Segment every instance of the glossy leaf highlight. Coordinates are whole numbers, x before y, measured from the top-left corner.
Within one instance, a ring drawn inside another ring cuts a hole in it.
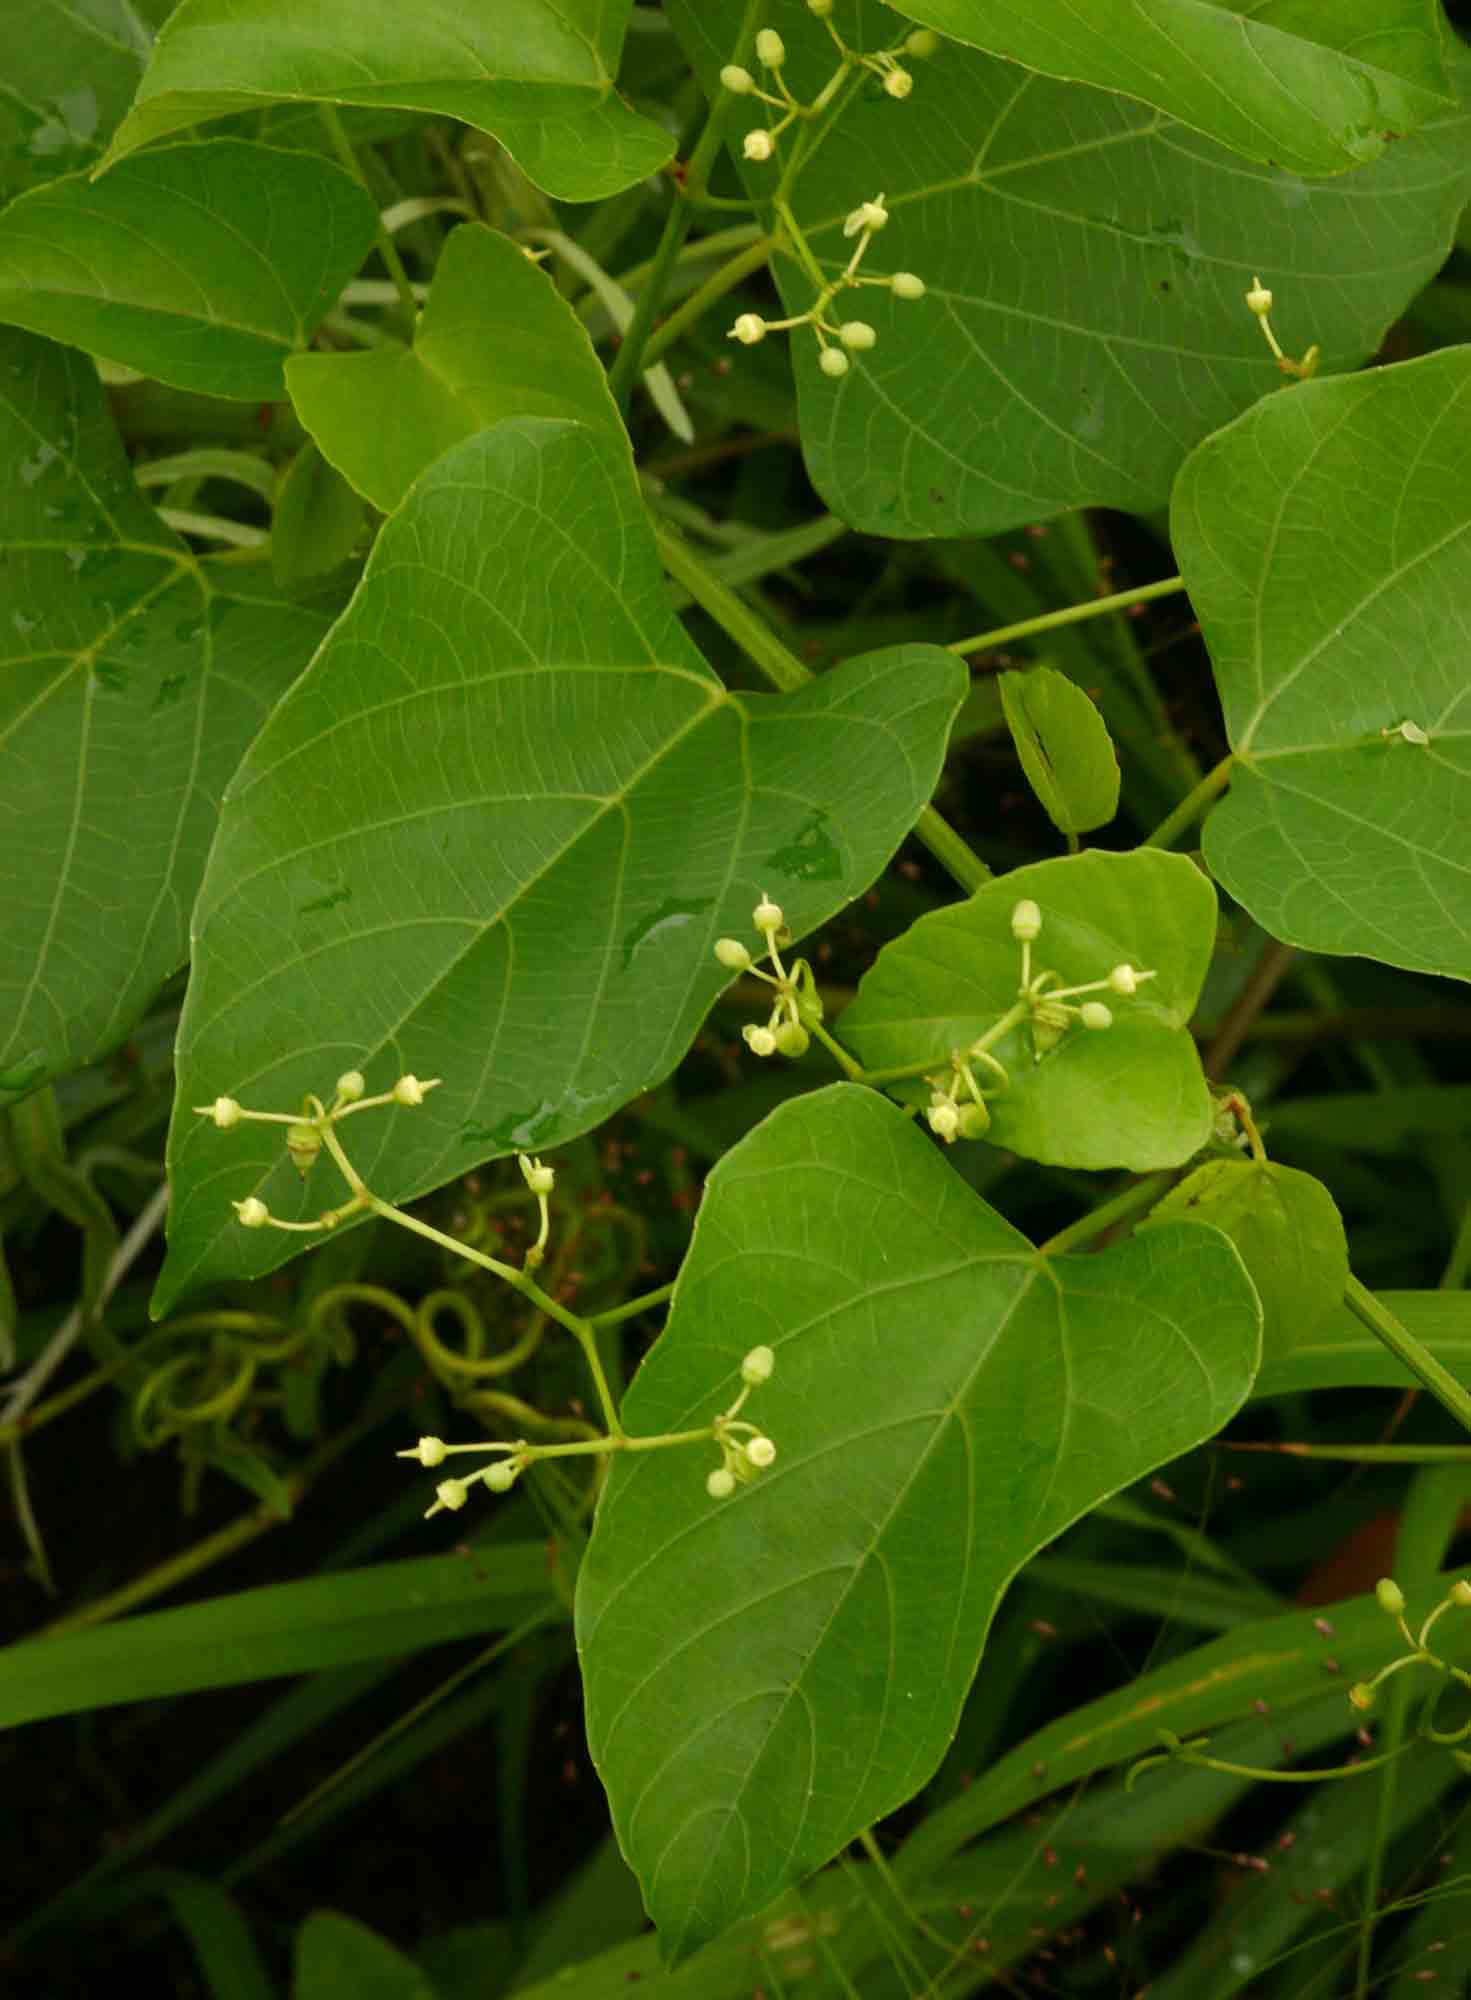
[[[340,1198],[340,1182],[324,1157],[304,1187],[269,1127],[207,1128],[186,1108],[227,1093],[258,1109],[292,1105],[351,1066],[377,1091],[405,1071],[445,1079],[424,1105],[353,1122],[350,1153],[377,1194],[401,1201],[498,1154],[551,1147],[587,1129],[670,1072],[728,977],[712,955],[717,936],[747,933],[761,891],[777,895],[799,934],[834,913],[872,881],[929,798],[966,677],[955,657],[916,645],[850,660],[792,696],[727,694],[674,619],[627,450],[581,425],[527,418],[482,432],[437,460],[382,530],[352,607],[258,738],[231,792],[196,914],[196,965],[179,1037],[180,1106],[171,1140],[170,1254],[159,1305],[193,1282],[272,1269],[303,1241],[237,1227],[229,1202],[256,1192],[281,1216],[313,1217]]]
[[[629,8],[626,0],[501,0],[469,10],[455,0],[426,0],[407,9],[393,0],[320,0],[308,9],[295,0],[183,0],[161,32],[135,102],[108,152],[109,163],[165,135],[233,113],[284,101],[402,108],[460,120],[501,140],[535,184],[561,199],[589,202],[617,192],[656,171],[670,157],[674,142],[660,127],[634,113],[618,95],[614,83]]]
[[[905,13],[950,36],[1054,77],[1077,80],[1142,100],[1241,155],[1307,175],[1336,174],[1371,162],[1413,128],[1443,109],[1451,94],[1442,60],[1440,12],[1431,0],[1227,0],[999,0],[906,0]]]
[[[279,400],[284,358],[302,347],[360,265],[373,237],[377,215],[364,189],[340,168],[310,154],[218,139],[195,145],[177,145],[127,162],[98,182],[78,173],[22,195],[0,218],[0,318],[189,391],[244,400]]]
[[[967,1189],[913,1122],[873,1092],[836,1085],[778,1110],[713,1170],[667,1326],[624,1403],[629,1430],[645,1435],[704,1423],[735,1395],[742,1352],[757,1339],[773,1347],[777,1369],[748,1408],[779,1445],[775,1467],[724,1503],[704,1494],[711,1456],[690,1447],[615,1462],[578,1581],[577,1618],[591,1749],[609,1793],[617,1830],[670,1956],[679,1959],[813,1870],[926,1781],[951,1737],[997,1603],[1021,1563],[1096,1502],[1212,1434],[1245,1399],[1257,1362],[1260,1320],[1255,1297],[1235,1253],[1218,1232],[1180,1223],[1092,1257],[1049,1261]]]
[[[1205,857],[1223,885],[1277,938],[1319,952],[1364,954],[1399,966],[1471,978],[1471,865],[1464,831],[1471,816],[1471,588],[1467,582],[1471,551],[1471,349],[1456,348],[1342,381],[1308,383],[1269,399],[1199,449],[1182,472],[1171,513],[1174,544],[1210,652],[1235,758],[1230,792],[1205,823]]]

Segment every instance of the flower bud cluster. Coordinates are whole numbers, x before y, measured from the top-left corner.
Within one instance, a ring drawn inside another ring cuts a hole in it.
[[[426,1511],[426,1519],[441,1511],[459,1511],[467,1504],[471,1489],[479,1483],[494,1494],[511,1491],[527,1460],[525,1444],[505,1445],[486,1444],[450,1445],[438,1436],[427,1435],[421,1437],[413,1448],[397,1452],[397,1456],[414,1460],[427,1469],[437,1469],[451,1453],[499,1450],[507,1454],[465,1477],[448,1477],[437,1484],[435,1503]]]
[[[1394,1622],[1408,1649],[1368,1680],[1355,1683],[1348,1691],[1348,1701],[1361,1713],[1373,1707],[1381,1683],[1410,1666],[1429,1665],[1471,1691],[1471,1675],[1430,1651],[1430,1636],[1438,1622],[1454,1609],[1471,1609],[1471,1580],[1461,1578],[1452,1583],[1415,1633],[1406,1619],[1407,1601],[1404,1592],[1394,1579],[1386,1577],[1376,1582],[1375,1595],[1379,1609]],[[1421,1734],[1432,1741],[1450,1748],[1471,1739],[1471,1721],[1459,1727],[1447,1730],[1422,1725]],[[1458,1760],[1465,1762],[1465,1752],[1456,1751]]]
[[[803,104],[794,96],[783,74],[788,54],[781,34],[766,26],[755,37],[755,59],[766,80],[760,83],[749,68],[732,60],[720,70],[720,85],[733,96],[756,98],[780,114],[775,124],[750,128],[743,137],[743,153],[748,160],[763,162],[773,158],[780,137],[796,119],[812,119],[831,103],[846,78],[856,70],[866,70],[877,79],[886,95],[897,102],[906,100],[914,88],[914,77],[900,58],[926,60],[939,52],[939,38],[932,30],[914,29],[893,47],[868,53],[849,47],[832,23],[836,0],[808,0],[808,12],[825,26],[839,58],[836,69],[811,104]]]
[[[720,85],[733,96],[756,99],[777,113],[775,120],[747,129],[742,138],[742,157],[757,166],[776,159],[783,134],[798,120],[813,121],[833,103],[846,79],[856,72],[868,71],[889,98],[901,102],[911,96],[915,78],[903,59],[925,60],[939,52],[939,38],[931,29],[912,29],[896,46],[868,53],[849,47],[833,24],[836,0],[808,0],[808,11],[825,27],[837,53],[837,67],[811,103],[800,103],[786,80],[787,48],[780,34],[768,27],[755,37],[754,59],[762,77],[735,60],[720,69]],[[875,326],[861,318],[836,321],[827,316],[833,301],[841,290],[862,285],[879,286],[901,301],[916,301],[925,295],[924,281],[912,271],[900,271],[884,276],[858,274],[872,237],[888,224],[883,195],[860,204],[846,219],[845,235],[859,242],[839,276],[821,284],[816,302],[804,313],[772,321],[753,311],[739,314],[727,336],[745,345],[757,344],[767,333],[810,324],[818,340],[818,368],[830,379],[839,380],[849,372],[852,356],[870,350],[879,338]],[[818,265],[783,197],[788,183],[782,180],[777,208],[805,268],[816,276]]]
[[[775,1368],[775,1354],[769,1346],[761,1345],[750,1350],[743,1359],[740,1369],[742,1388],[728,1409],[714,1421],[713,1436],[721,1454],[721,1464],[708,1474],[704,1485],[710,1498],[721,1501],[732,1496],[739,1486],[750,1483],[775,1462],[778,1450],[773,1440],[749,1423],[738,1421],[739,1413],[753,1390],[770,1381]]]
[[[419,1106],[441,1079],[420,1079],[410,1073],[400,1076],[389,1090],[368,1098],[363,1073],[352,1069],[340,1075],[330,1107],[313,1094],[305,1098],[301,1112],[250,1111],[232,1097],[222,1095],[194,1110],[218,1129],[227,1132],[243,1122],[284,1125],[286,1153],[304,1180],[326,1146],[342,1166],[343,1160],[336,1141],[328,1136],[339,1120],[356,1112],[384,1105]],[[351,1201],[308,1222],[286,1221],[274,1215],[264,1200],[255,1195],[233,1202],[240,1225],[253,1230],[267,1226],[294,1231],[331,1230],[346,1217],[367,1205],[366,1193],[344,1165],[355,1191]]]
[[[1031,1039],[1034,1061],[1040,1061],[1077,1026],[1090,1033],[1105,1032],[1114,1025],[1114,1009],[1103,999],[1088,997],[1106,992],[1119,999],[1131,999],[1156,973],[1121,961],[1105,977],[1070,988],[1060,986],[1056,972],[1033,970],[1033,948],[1044,932],[1043,913],[1033,898],[1022,898],[1013,906],[1009,928],[1021,951],[1021,973],[1016,1003],[968,1047],[951,1050],[949,1071],[928,1077],[932,1092],[925,1116],[930,1129],[947,1144],[985,1137],[993,1118],[987,1101],[1009,1087],[1009,1074],[990,1049],[1015,1028],[1025,1023]],[[990,1087],[984,1089],[977,1070],[983,1071]]]
[[[791,941],[783,910],[764,893],[752,912],[753,926],[766,942],[762,957],[769,960],[772,970],[766,971],[741,941],[727,936],[717,940],[713,949],[718,963],[728,971],[746,973],[772,987],[775,999],[768,1019],[764,1024],[749,1023],[742,1028],[742,1038],[751,1052],[762,1059],[778,1054],[797,1060],[810,1048],[812,1026],[822,1019],[822,1005],[807,961],[796,960],[789,972],[783,963],[780,949]]]
[[[858,205],[845,219],[844,236],[858,240],[841,273],[825,284],[809,310],[780,320],[768,320],[753,311],[740,313],[726,336],[744,345],[755,345],[770,333],[810,325],[818,340],[818,364],[822,373],[835,380],[848,374],[852,356],[873,350],[879,335],[871,322],[857,318],[835,320],[829,311],[840,291],[875,285],[903,302],[922,300],[927,290],[923,280],[911,271],[900,271],[884,276],[860,274],[860,266],[873,238],[888,225],[890,218],[883,193]],[[746,157],[769,157],[769,145],[756,154],[751,149],[754,142],[768,140],[764,131],[747,134]]]

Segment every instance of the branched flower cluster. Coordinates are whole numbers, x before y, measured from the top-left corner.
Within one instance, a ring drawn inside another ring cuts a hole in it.
[[[1121,963],[1100,979],[1071,987],[1061,987],[1056,971],[1033,972],[1032,949],[1043,928],[1042,912],[1034,901],[1023,898],[1012,911],[1011,932],[1022,948],[1017,1002],[968,1047],[952,1050],[949,1071],[927,1077],[932,1089],[927,1119],[931,1129],[947,1143],[983,1137],[992,1122],[987,1100],[1009,1088],[1009,1072],[990,1050],[1023,1021],[1028,1025],[1035,1062],[1040,1062],[1075,1025],[1091,1032],[1104,1032],[1114,1024],[1113,1010],[1104,1000],[1085,997],[1107,992],[1112,998],[1130,998],[1157,973]],[[976,1073],[977,1065],[985,1072],[992,1088],[984,1089]]]
[[[738,315],[727,336],[749,346],[772,332],[810,325],[817,337],[821,370],[832,379],[842,378],[850,368],[852,355],[872,349],[878,335],[868,320],[830,317],[834,300],[847,289],[877,285],[899,299],[913,301],[925,296],[925,282],[912,271],[899,271],[884,276],[859,273],[873,237],[889,223],[883,194],[861,203],[846,218],[844,236],[858,239],[845,267],[834,277],[825,277],[784,197],[797,158],[793,157],[774,203],[797,257],[818,290],[815,301],[805,312],[773,321],[751,311]],[[780,114],[775,121],[747,130],[743,142],[744,158],[758,164],[774,159],[781,137],[794,122],[815,120],[830,106],[847,79],[865,71],[876,77],[889,97],[901,101],[909,97],[915,79],[900,57],[923,58],[935,54],[940,40],[930,29],[914,29],[893,47],[867,53],[848,46],[832,23],[833,0],[807,0],[809,11],[823,23],[837,50],[837,67],[810,104],[800,103],[783,74],[788,54],[781,36],[770,27],[756,36],[756,59],[771,88],[763,87],[748,68],[733,62],[721,69],[721,84],[733,95],[754,97]]]
[[[527,1465],[543,1458],[610,1453],[614,1450],[642,1451],[710,1440],[719,1448],[722,1463],[706,1477],[706,1491],[713,1500],[727,1499],[742,1484],[751,1482],[774,1463],[778,1452],[773,1440],[739,1415],[753,1390],[769,1381],[776,1365],[772,1349],[763,1345],[748,1351],[741,1365],[742,1387],[731,1405],[700,1430],[655,1437],[631,1437],[621,1433],[580,1443],[538,1446],[523,1438],[508,1441],[488,1440],[453,1445],[434,1435],[422,1436],[414,1447],[397,1453],[431,1470],[440,1467],[448,1456],[460,1453],[502,1454],[467,1476],[446,1478],[437,1485],[435,1503],[426,1511],[426,1519],[442,1511],[458,1511],[466,1505],[471,1489],[478,1483],[496,1495],[510,1491]]]
[[[882,192],[875,199],[861,203],[845,220],[844,235],[859,239],[840,275],[823,284],[813,305],[803,313],[772,321],[749,311],[738,316],[727,336],[751,346],[771,333],[810,324],[819,342],[819,365],[827,376],[838,378],[848,372],[851,353],[867,351],[876,344],[877,332],[869,322],[857,319],[837,320],[828,316],[834,300],[844,289],[868,285],[881,287],[901,299],[913,301],[925,296],[924,281],[912,272],[902,271],[885,276],[859,275],[859,267],[874,235],[887,225],[889,218]]]
[[[782,909],[764,893],[752,913],[753,926],[766,942],[762,957],[769,960],[772,970],[764,970],[744,944],[729,936],[718,940],[713,950],[719,963],[729,971],[744,972],[774,988],[775,999],[768,1021],[763,1025],[747,1024],[741,1035],[753,1054],[764,1058],[779,1053],[793,1059],[805,1054],[810,1044],[810,1030],[820,1025],[825,1010],[808,962],[796,959],[789,972],[781,959],[781,948],[792,943]]]
[[[247,1122],[285,1124],[287,1152],[304,1178],[325,1148],[351,1190],[350,1200],[308,1222],[290,1222],[274,1216],[263,1201],[252,1195],[234,1203],[241,1226],[305,1232],[329,1231],[353,1214],[367,1210],[408,1229],[509,1283],[577,1338],[592,1373],[608,1430],[570,1442],[534,1445],[525,1438],[452,1445],[433,1435],[422,1436],[415,1447],[397,1454],[434,1469],[454,1452],[496,1453],[500,1455],[466,1478],[448,1477],[440,1483],[428,1514],[462,1509],[477,1482],[493,1493],[507,1493],[528,1465],[540,1459],[646,1451],[696,1443],[715,1443],[721,1460],[705,1481],[710,1498],[723,1499],[770,1467],[778,1454],[774,1441],[740,1415],[752,1392],[770,1380],[776,1361],[771,1347],[759,1346],[746,1353],[741,1366],[741,1387],[733,1402],[708,1424],[692,1430],[653,1436],[632,1436],[623,1429],[597,1349],[595,1322],[581,1318],[541,1289],[532,1275],[544,1261],[550,1230],[549,1199],[555,1188],[555,1170],[536,1157],[516,1155],[526,1187],[538,1204],[540,1228],[519,1270],[403,1211],[370,1191],[347,1157],[334,1127],[350,1115],[387,1104],[417,1108],[440,1080],[401,1075],[390,1090],[368,1097],[362,1073],[352,1070],[339,1078],[330,1106],[314,1095],[306,1096],[301,1113],[251,1111],[226,1095],[195,1109],[223,1132]],[[781,911],[763,899],[756,916],[764,919],[772,954],[783,923]]]
[[[1412,1631],[1406,1619],[1407,1598],[1392,1578],[1381,1578],[1376,1586],[1376,1599],[1381,1610],[1393,1620],[1409,1649],[1367,1681],[1357,1683],[1349,1689],[1348,1700],[1361,1713],[1373,1708],[1379,1687],[1390,1677],[1416,1665],[1427,1665],[1471,1692],[1471,1674],[1451,1665],[1429,1649],[1429,1636],[1438,1622],[1453,1608],[1471,1609],[1471,1581],[1459,1578],[1421,1624],[1418,1634]],[[1461,1765],[1471,1771],[1471,1752],[1461,1748],[1471,1737],[1471,1720],[1454,1730],[1440,1731],[1425,1723],[1418,1732],[1424,1739],[1453,1749]]]
[[[937,52],[940,38],[929,29],[913,29],[893,48],[863,53],[845,43],[832,21],[835,0],[807,0],[808,11],[822,21],[837,51],[838,66],[810,105],[799,102],[785,80],[786,49],[781,35],[769,27],[758,31],[755,46],[757,61],[775,89],[763,88],[748,68],[733,62],[721,69],[720,82],[732,95],[751,96],[781,114],[775,123],[749,129],[742,143],[745,158],[763,163],[773,157],[782,134],[797,120],[814,118],[827,108],[847,77],[857,69],[873,74],[890,97],[901,102],[910,96],[915,80],[900,58],[926,59]]]

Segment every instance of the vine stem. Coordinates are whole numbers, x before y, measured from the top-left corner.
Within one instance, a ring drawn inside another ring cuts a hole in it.
[[[714,304],[767,262],[779,239],[763,234],[747,245],[717,270],[652,332],[644,348],[643,361],[646,368],[659,358]]]
[[[646,1311],[651,1311],[664,1304],[671,1298],[675,1287],[672,1281],[651,1291],[591,1317],[587,1324],[596,1329],[610,1329]]]
[[[21,1420],[84,1329],[87,1315],[81,1303],[74,1307],[24,1374],[8,1387],[5,1407],[0,1413],[0,1441],[9,1442],[19,1429]],[[100,1314],[116,1289],[163,1222],[168,1207],[169,1187],[166,1181],[157,1188],[117,1246],[102,1279],[91,1313]]]
[[[417,325],[419,310],[418,300],[393,238],[385,225],[374,198],[374,209],[377,216],[376,246],[395,287],[412,331]],[[323,102],[318,107],[328,137],[344,168],[373,199],[372,192],[345,131],[337,108],[334,104]]]
[[[1184,578],[1177,576],[1079,603],[985,632],[951,644],[947,649],[963,656],[992,649],[1007,642],[1075,624],[1138,604],[1145,604],[1186,590]]]
[[[609,389],[621,415],[626,415],[634,383],[646,368],[645,350],[669,277],[694,220],[693,203],[676,195],[670,208],[645,281],[639,293],[633,317],[623,337],[608,377]],[[730,95],[722,91],[712,104],[686,170],[685,184],[689,194],[700,195],[719,151]]]
[[[1117,1223],[1154,1204],[1173,1179],[1173,1170],[1161,1170],[1138,1181],[1047,1240],[1040,1247],[1040,1254],[1047,1256],[1063,1254],[1093,1239]]]
[[[264,1503],[110,1593],[58,1618],[29,1636],[34,1639],[44,1639],[104,1623],[171,1590],[249,1544],[263,1534],[282,1525],[286,1518]],[[382,1412],[375,1411],[357,1420],[325,1444],[283,1481],[290,1507],[295,1508],[312,1486],[331,1465],[369,1435],[382,1419]]]
[[[716,578],[684,541],[656,521],[654,530],[663,566],[743,651],[776,689],[785,692],[796,691],[815,678],[759,617],[752,613],[740,598]],[[918,839],[961,887],[972,893],[992,878],[992,871],[932,806],[925,806],[913,828]]]
[[[369,1190],[346,1155],[329,1121],[321,1120],[318,1125],[322,1140],[357,1201],[382,1217],[481,1267],[508,1284],[574,1336],[581,1348],[594,1382],[609,1435],[621,1439],[624,1433],[598,1349],[593,1325],[544,1291],[528,1273],[500,1261],[381,1199]]]
[[[1287,1784],[1315,1784],[1325,1779],[1356,1777],[1367,1774],[1394,1761],[1412,1747],[1412,1743],[1405,1743],[1394,1750],[1351,1764],[1290,1771],[1248,1766],[1192,1752],[1186,1746],[1147,1757],[1133,1766],[1126,1782],[1126,1789],[1131,1789],[1136,1776],[1152,1766],[1174,1762],[1258,1781]]]
[[[1471,1394],[1352,1273],[1343,1296],[1346,1306],[1419,1381],[1466,1430],[1471,1433]]]
[[[1181,833],[1194,823],[1227,785],[1234,763],[1234,755],[1229,753],[1203,777],[1179,804],[1141,845],[1145,847],[1170,847]]]
[[[1283,1455],[1297,1458],[1356,1464],[1427,1465],[1471,1462],[1471,1446],[1431,1445],[1314,1445],[1295,1441],[1251,1442],[1226,1440],[1218,1442],[1214,1448],[1225,1451]]]

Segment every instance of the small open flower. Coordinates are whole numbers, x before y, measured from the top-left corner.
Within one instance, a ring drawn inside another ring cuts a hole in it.
[[[848,214],[844,223],[844,237],[851,237],[865,230],[877,232],[887,225],[889,216],[884,204],[883,194],[873,200],[864,202]]]
[[[765,338],[767,328],[764,319],[757,314],[748,312],[739,315],[726,336],[747,345],[753,345]]]
[[[233,1203],[240,1225],[249,1228],[257,1228],[266,1225],[271,1219],[267,1205],[257,1197],[252,1196]]]
[[[902,101],[911,94],[913,87],[913,79],[912,74],[898,65],[886,72],[883,83],[883,88],[892,98]]]
[[[209,1106],[195,1107],[198,1114],[209,1118],[221,1130],[229,1129],[239,1122],[242,1112],[238,1101],[226,1096],[219,1096]]]
[[[773,156],[775,145],[770,133],[762,127],[750,129],[745,135],[743,142],[743,155],[747,160],[759,163],[769,161]]]

